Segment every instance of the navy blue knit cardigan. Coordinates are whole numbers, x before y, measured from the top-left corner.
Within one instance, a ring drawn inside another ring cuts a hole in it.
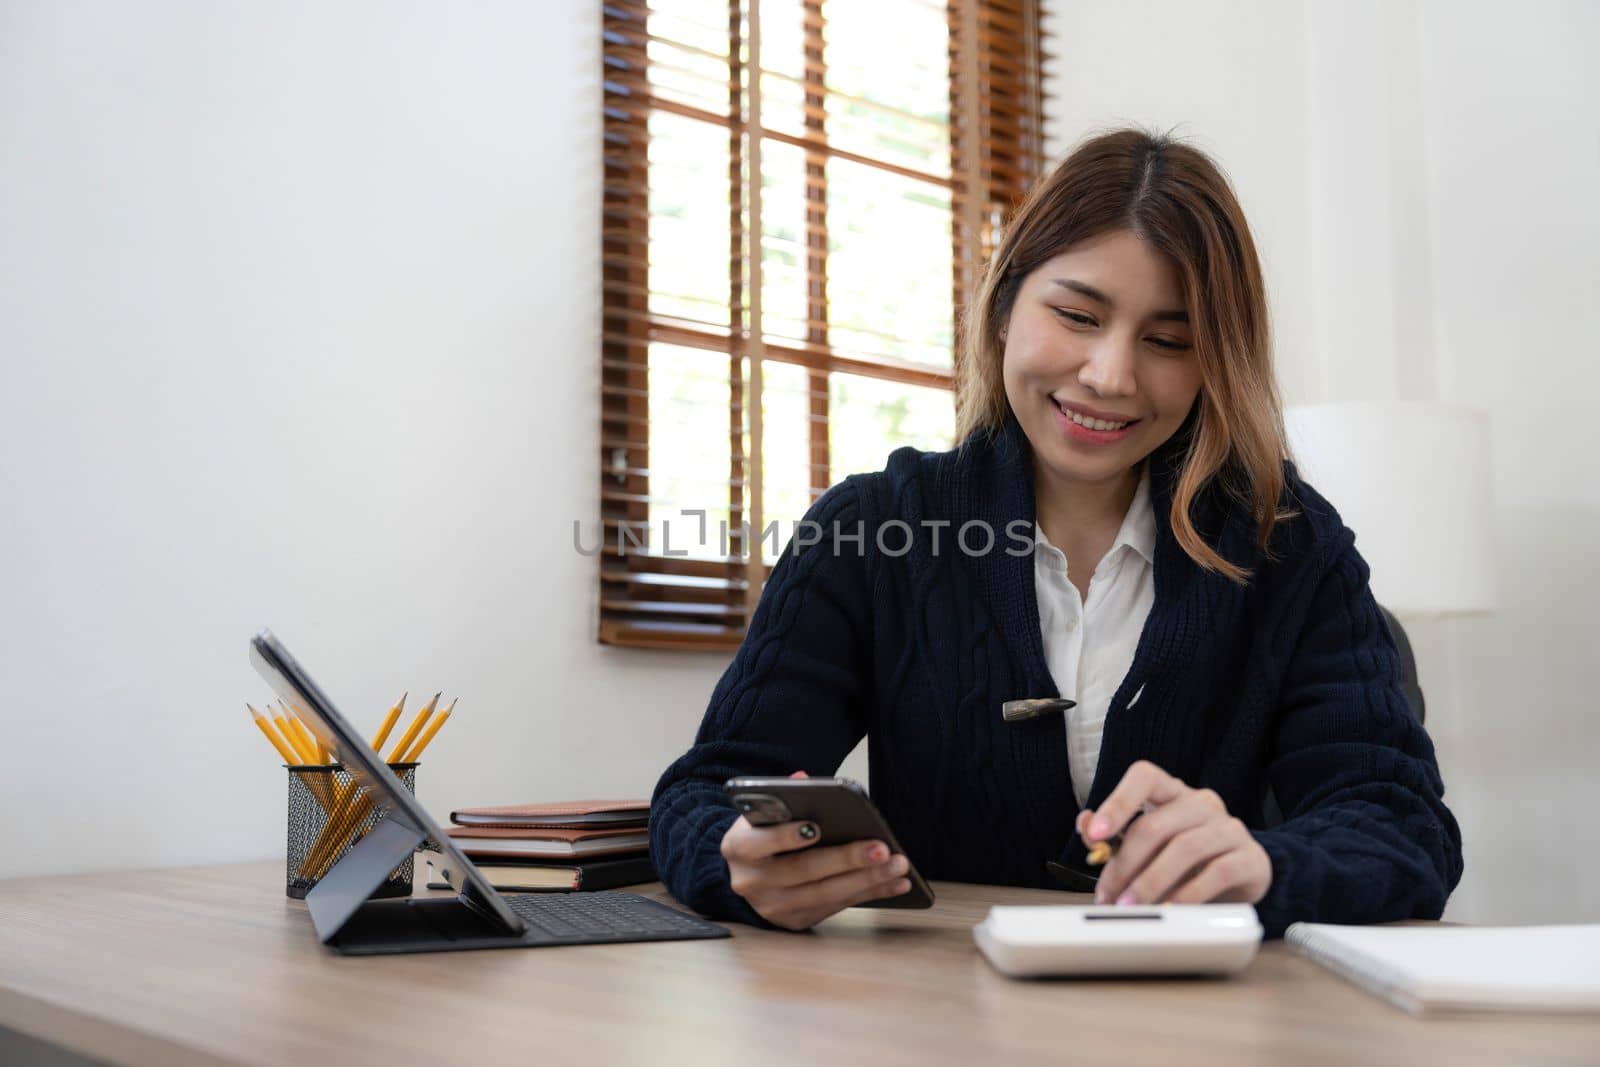
[[[1009,553],[1008,523],[1034,521],[1030,450],[1015,420],[993,438],[976,436],[951,453],[894,452],[883,472],[852,476],[825,493],[807,515],[824,533],[794,539],[779,559],[741,647],[716,687],[693,747],[666,770],[653,793],[650,844],[659,875],[676,898],[704,914],[769,926],[732,889],[718,843],[737,814],[719,790],[734,775],[831,774],[864,735],[868,738],[870,792],[916,867],[928,878],[1035,887],[1057,886],[1046,860],[1087,874],[1060,715],[1007,724],[999,712],[1007,699],[1058,695],[1044,659],[1031,554]],[[1193,787],[1211,787],[1251,830],[1272,861],[1272,884],[1256,909],[1270,938],[1297,920],[1357,923],[1439,916],[1462,871],[1460,830],[1447,807],[1432,744],[1401,692],[1398,654],[1368,586],[1369,571],[1336,511],[1286,464],[1285,504],[1301,513],[1274,530],[1272,562],[1256,548],[1249,511],[1218,489],[1201,495],[1190,510],[1199,531],[1221,555],[1256,572],[1244,588],[1196,565],[1176,542],[1169,518],[1182,434],[1150,456],[1156,537],[1154,600],[1129,672],[1111,700],[1088,807],[1098,807],[1135,760],[1148,759]],[[982,527],[969,528],[963,551],[955,534],[972,519],[987,523],[996,540],[986,555]]]

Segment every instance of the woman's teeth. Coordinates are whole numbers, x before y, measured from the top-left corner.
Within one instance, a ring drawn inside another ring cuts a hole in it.
[[[1088,428],[1096,430],[1116,430],[1131,424],[1127,422],[1111,422],[1082,416],[1072,410],[1064,408],[1060,408],[1066,416],[1073,421]]]

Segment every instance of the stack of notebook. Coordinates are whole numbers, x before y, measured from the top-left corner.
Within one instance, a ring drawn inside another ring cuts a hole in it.
[[[498,889],[509,891],[562,890],[594,890],[653,881],[655,876],[648,853],[648,802],[631,800],[582,801],[453,810],[448,835]],[[432,854],[430,882],[448,881],[437,868],[444,858]]]

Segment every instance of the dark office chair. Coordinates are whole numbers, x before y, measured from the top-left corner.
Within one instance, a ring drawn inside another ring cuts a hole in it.
[[[1379,609],[1399,652],[1401,668],[1401,688],[1419,722],[1425,722],[1425,699],[1420,687],[1415,659],[1412,648],[1403,628],[1395,616],[1380,604]]]

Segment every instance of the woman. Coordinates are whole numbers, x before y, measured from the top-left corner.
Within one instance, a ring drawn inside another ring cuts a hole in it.
[[[820,498],[774,570],[743,644],[714,692],[694,746],[663,774],[652,801],[651,846],[660,875],[679,900],[709,915],[801,930],[845,907],[904,891],[907,859],[927,878],[1031,886],[1089,887],[1086,845],[1127,830],[1093,888],[1106,903],[1252,902],[1271,937],[1295,921],[1370,922],[1439,915],[1461,872],[1461,848],[1430,741],[1401,694],[1397,649],[1382,620],[1352,533],[1288,461],[1271,360],[1263,280],[1249,229],[1227,182],[1207,156],[1184,144],[1127,129],[1086,141],[1019,207],[986,271],[966,320],[957,394],[959,448],[942,454],[897,450],[883,472],[850,477]],[[818,848],[810,826],[751,827],[719,790],[731,775],[831,774],[863,735],[868,738],[872,794],[907,855],[873,842]],[[1064,713],[1006,722],[1003,702],[1064,695],[1077,703]]]

